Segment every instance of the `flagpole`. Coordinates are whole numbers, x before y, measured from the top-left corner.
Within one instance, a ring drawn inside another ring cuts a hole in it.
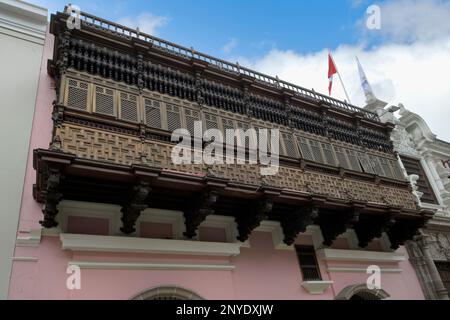
[[[349,97],[345,87],[343,81],[339,72],[336,64],[332,55],[331,56],[331,52],[329,52],[329,54],[334,65],[337,73],[338,75],[342,86],[345,94],[349,103],[351,103],[351,101]]]

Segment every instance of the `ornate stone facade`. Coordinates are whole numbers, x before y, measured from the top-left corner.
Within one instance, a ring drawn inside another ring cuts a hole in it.
[[[421,230],[421,235],[407,243],[407,248],[421,282],[423,290],[427,299],[449,299],[448,292],[450,285],[448,278],[448,271],[450,264],[450,192],[450,170],[445,167],[445,161],[450,155],[450,143],[445,142],[437,139],[425,122],[420,116],[406,109],[403,105],[399,103],[399,107],[391,107],[390,111],[382,109],[378,110],[382,121],[388,121],[396,125],[391,136],[394,146],[394,150],[404,159],[415,159],[421,168],[420,175],[408,173],[403,165],[403,172],[410,182],[414,195],[419,206],[436,210],[434,218],[427,223],[426,228]],[[425,180],[428,190],[434,196],[422,199],[423,194],[417,184],[420,177],[423,189]],[[393,113],[400,110],[398,119]],[[434,197],[435,201],[430,201]]]

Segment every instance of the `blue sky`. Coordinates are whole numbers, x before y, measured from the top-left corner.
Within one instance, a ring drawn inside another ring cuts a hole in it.
[[[224,57],[231,55],[252,57],[263,55],[270,49],[294,50],[300,53],[306,53],[326,48],[335,48],[342,43],[354,43],[358,41],[358,31],[355,27],[355,22],[364,15],[366,8],[363,4],[355,5],[355,0],[333,0],[305,1],[293,0],[285,1],[229,0],[225,1],[203,0],[193,0],[105,1],[101,0],[93,1],[78,0],[71,3],[78,5],[84,11],[115,21],[120,21],[124,18],[135,18],[144,13],[150,13],[155,16],[166,18],[166,23],[156,31],[157,35],[166,39],[214,55]],[[35,3],[49,8],[50,13],[64,8],[65,1],[56,1],[34,0]],[[228,43],[228,49],[224,50]]]
[[[450,141],[450,130],[447,123],[450,118],[450,90],[448,84],[450,69],[450,0],[317,0],[313,1],[299,0],[161,0],[135,1],[77,0],[72,3],[78,5],[83,11],[132,27],[139,26],[141,30],[196,50],[246,66],[307,88],[312,88],[327,95],[327,52],[331,50],[348,92],[352,103],[362,107],[366,104],[358,75],[355,56],[359,57],[375,95],[390,104],[402,103],[408,109],[422,116],[439,138]],[[376,4],[381,12],[381,30],[369,30],[366,26],[368,6]],[[49,12],[62,11],[67,2],[59,0],[26,0],[48,8]],[[332,96],[342,100],[346,99],[342,86],[335,80]]]

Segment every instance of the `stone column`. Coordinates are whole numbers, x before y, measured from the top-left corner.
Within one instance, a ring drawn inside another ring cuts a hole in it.
[[[425,235],[422,234],[416,237],[413,241],[407,241],[406,247],[412,263],[415,268],[425,296],[426,300],[449,300],[448,292],[443,283],[440,277],[440,275],[429,251],[429,244]]]

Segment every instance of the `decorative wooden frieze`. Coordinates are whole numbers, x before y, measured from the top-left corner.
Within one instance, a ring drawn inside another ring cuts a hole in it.
[[[133,188],[130,195],[130,200],[127,204],[123,205],[121,210],[122,214],[121,220],[123,224],[120,230],[126,234],[130,234],[136,231],[135,226],[136,221],[139,217],[142,211],[148,207],[147,199],[152,189],[150,187],[148,183],[144,182],[141,182],[136,185]]]
[[[192,203],[188,205],[184,213],[186,229],[185,236],[190,239],[194,238],[197,234],[197,230],[201,223],[205,220],[208,215],[214,214],[214,206],[217,202],[218,198],[218,192],[208,189],[204,190]]]
[[[280,167],[277,175],[271,176],[261,176],[259,166],[246,164],[244,165],[215,165],[210,168],[210,173],[219,178],[225,178],[237,182],[246,182],[252,185],[259,186],[264,182],[268,186],[293,190],[347,200],[357,200],[361,202],[370,202],[385,205],[387,201],[391,206],[398,206],[409,209],[415,209],[416,207],[412,194],[407,188],[398,188],[394,186],[382,185],[377,185],[371,182],[348,178],[341,178],[338,174],[334,175],[326,173],[311,171],[293,167]],[[107,130],[100,130],[79,125],[64,123],[61,127],[59,135],[61,139],[62,151],[70,153],[82,158],[96,160],[110,161],[114,163],[127,165],[136,164],[145,164],[171,170],[188,173],[197,174],[206,172],[206,167],[202,164],[174,165],[171,160],[171,152],[173,145],[153,140],[142,141],[139,137]],[[145,155],[144,160],[141,155]]]
[[[260,225],[261,221],[268,219],[268,214],[272,211],[273,205],[273,200],[265,197],[265,198],[257,200],[252,207],[238,208],[239,212],[236,218],[236,222],[238,227],[238,235],[237,239],[242,242],[247,241],[252,231]]]

